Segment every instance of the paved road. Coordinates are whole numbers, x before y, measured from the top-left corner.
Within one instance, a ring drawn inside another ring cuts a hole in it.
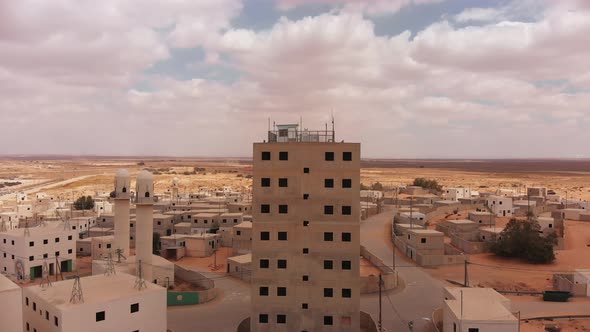
[[[212,331],[219,332],[235,332],[240,322],[249,315],[250,305],[250,291],[249,284],[240,280],[229,277],[222,277],[217,273],[208,273],[200,272],[208,277],[215,278],[215,282],[216,286],[221,292],[216,299],[207,303],[193,306],[181,307],[172,307],[168,309],[168,328],[174,332]]]
[[[397,251],[396,258],[396,268],[401,279],[404,280],[405,286],[401,291],[394,291],[383,299],[382,309],[383,325],[388,332],[395,331],[409,331],[408,322],[414,320],[414,332],[434,331],[432,323],[422,318],[430,319],[434,310],[442,305],[442,290],[444,284],[410,262]],[[393,247],[389,234],[394,211],[390,208],[383,213],[371,217],[361,223],[361,243],[371,252],[383,260],[386,265],[393,266]],[[361,303],[362,310],[371,314],[376,321],[378,317],[378,295],[362,296]]]

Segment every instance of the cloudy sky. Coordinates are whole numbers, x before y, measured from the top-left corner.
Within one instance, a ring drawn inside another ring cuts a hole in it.
[[[477,0],[98,0],[0,0],[0,136],[0,154],[69,154],[207,156],[251,156],[251,142],[264,140],[269,116],[276,124],[297,122],[301,115],[305,128],[320,130],[334,113],[338,140],[361,141],[364,157],[419,158],[590,157],[590,1],[582,0]]]

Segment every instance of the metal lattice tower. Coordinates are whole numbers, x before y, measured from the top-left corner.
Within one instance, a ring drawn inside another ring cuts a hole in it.
[[[141,290],[144,288],[148,288],[147,287],[145,280],[143,279],[142,264],[141,260],[139,260],[138,263],[136,277],[134,288],[138,288],[136,289]]]
[[[126,258],[123,254],[123,249],[118,248],[118,249],[115,250],[115,254],[116,253],[118,258],[117,259],[117,263],[121,263],[121,258],[122,258],[126,260]]]
[[[40,286],[44,289],[52,286],[49,274],[49,269],[48,264],[46,259],[45,258],[42,268],[42,278]]]
[[[83,293],[79,275],[76,275],[75,278],[72,290],[70,301],[73,304],[84,303]]]
[[[27,237],[25,236],[30,236],[30,231],[28,225],[28,221],[25,222],[24,236]]]
[[[104,274],[106,276],[115,275],[116,273],[112,255],[112,252],[109,252],[107,256],[106,268]]]

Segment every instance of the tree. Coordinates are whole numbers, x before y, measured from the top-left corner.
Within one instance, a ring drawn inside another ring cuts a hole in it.
[[[415,178],[413,184],[411,185],[421,187],[425,189],[432,189],[438,191],[442,190],[442,186],[438,184],[437,180],[432,179],[420,178]]]
[[[79,210],[90,210],[94,208],[94,201],[92,197],[90,196],[80,196],[74,203],[74,209]]]
[[[490,251],[499,256],[505,257],[520,258],[530,263],[539,264],[549,263],[555,260],[554,247],[557,243],[557,235],[553,233],[543,237],[540,225],[535,221],[521,220],[511,219],[498,238],[493,241],[490,246]]]
[[[371,190],[381,191],[383,190],[383,186],[380,182],[376,182],[371,185]]]
[[[153,235],[153,254],[155,255],[159,255],[160,245],[160,234],[156,232],[154,232]]]

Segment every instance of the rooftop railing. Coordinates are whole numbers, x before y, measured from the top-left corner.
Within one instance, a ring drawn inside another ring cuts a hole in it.
[[[275,131],[268,131],[268,143],[285,142],[335,142],[335,131],[331,130],[310,131],[306,130],[302,131],[296,130],[279,130]]]

